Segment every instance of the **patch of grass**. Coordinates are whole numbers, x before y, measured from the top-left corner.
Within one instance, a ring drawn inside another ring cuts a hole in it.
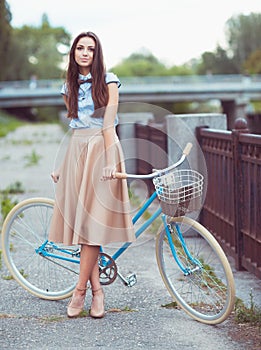
[[[12,275],[4,275],[3,274],[2,279],[7,281],[12,280],[14,279]]]
[[[137,310],[132,309],[128,306],[126,306],[122,309],[120,310],[123,312],[133,312]]]
[[[26,123],[19,120],[14,117],[9,115],[6,113],[2,111],[0,111],[0,137],[5,137],[9,132],[13,131],[17,128],[25,124]]]
[[[135,312],[138,310],[132,309],[128,306],[123,307],[125,308],[112,308],[107,311],[108,312],[113,313],[128,312]]]
[[[13,145],[22,145],[26,146],[31,145],[34,143],[32,142],[34,141],[25,139],[23,140],[12,140],[9,142]]]
[[[63,316],[55,315],[51,315],[49,316],[43,317],[39,319],[41,321],[47,323],[58,322],[63,321],[67,319],[67,317]]]
[[[11,194],[20,194],[25,192],[24,188],[23,187],[21,182],[19,181],[17,181],[13,183],[8,186],[8,187],[3,191],[8,193]]]
[[[35,150],[32,150],[31,154],[24,157],[27,161],[26,166],[29,167],[27,166],[32,166],[37,165],[39,161],[41,158],[42,157],[38,154],[37,154]]]
[[[242,324],[242,323],[246,324],[246,323],[251,325],[252,326],[258,326],[260,330],[261,328],[261,309],[256,306],[253,295],[252,291],[251,289],[250,296],[250,305],[249,307],[245,306],[245,305],[241,299],[237,298],[235,304],[235,321],[238,323]]]
[[[2,220],[3,222],[10,211],[18,202],[18,201],[12,199],[9,194],[8,192],[3,192],[5,193],[0,194],[0,198],[1,214]]]
[[[19,271],[22,276],[26,279],[28,276],[29,275],[25,273],[24,269],[20,269]]]
[[[179,309],[180,308],[177,303],[176,301],[172,301],[172,302],[167,304],[161,305],[162,307],[171,309],[172,308]]]
[[[259,331],[261,331],[261,309],[254,304],[254,299],[252,291],[250,293],[250,305],[248,308],[241,299],[237,298],[235,304],[235,308],[233,313],[235,322],[238,324],[247,324],[251,326],[255,326],[258,327]],[[173,308],[177,309],[180,308],[177,303],[178,302],[173,301],[169,303],[161,306],[169,309]]]
[[[15,278],[11,275],[4,275],[3,274],[2,279],[7,280],[12,280]],[[28,276],[29,275],[25,273],[24,270],[25,269],[20,269],[19,271],[22,276],[26,279]]]
[[[78,317],[88,317],[89,315],[89,311],[84,310],[83,309]]]
[[[2,156],[1,160],[6,161],[6,160],[10,160],[11,156],[10,158],[10,155],[7,155],[3,157]]]
[[[16,181],[15,183],[11,184],[6,188],[5,189],[0,191],[0,203],[2,222],[5,219],[9,212],[18,202],[15,200],[10,195],[22,193],[24,193],[24,189],[21,183],[22,182]]]

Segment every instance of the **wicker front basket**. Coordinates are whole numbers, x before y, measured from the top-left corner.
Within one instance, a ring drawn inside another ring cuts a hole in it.
[[[158,197],[163,213],[169,216],[183,216],[188,213],[194,211],[199,210],[202,204],[203,176],[199,173],[190,169],[188,170],[177,170],[172,173],[166,174],[162,176],[158,177],[153,180]]]
[[[175,204],[168,203],[161,200],[159,200],[162,211],[166,215],[175,217],[182,216],[190,212],[195,211],[200,209],[202,204],[202,201],[200,196],[198,196],[198,197],[185,200],[184,202],[175,203]]]

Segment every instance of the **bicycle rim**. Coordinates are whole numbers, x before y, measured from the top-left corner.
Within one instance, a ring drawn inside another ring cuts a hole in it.
[[[9,213],[4,222],[2,232],[2,242],[3,256],[8,269],[13,277],[21,286],[34,295],[43,299],[56,300],[67,298],[71,295],[75,287],[78,276],[79,264],[56,259],[52,258],[48,259],[36,253],[36,249],[42,245],[48,238],[49,228],[53,211],[54,200],[44,198],[31,198],[23,201],[17,204]],[[75,247],[66,247],[75,250]],[[59,247],[65,247],[60,243]]]
[[[217,324],[222,322],[227,319],[234,307],[235,291],[234,281],[232,271],[227,259],[222,249],[213,236],[202,225],[191,219],[186,217],[180,217],[176,218],[169,218],[168,222],[172,229],[171,238],[175,245],[177,254],[180,261],[187,270],[192,272],[186,276],[177,264],[172,254],[165,230],[161,230],[157,236],[156,245],[156,254],[158,266],[163,280],[171,296],[186,313],[196,320],[208,324]],[[185,244],[191,255],[195,259],[199,262],[200,268],[195,265],[185,252],[178,236],[175,224],[178,224],[181,230]]]

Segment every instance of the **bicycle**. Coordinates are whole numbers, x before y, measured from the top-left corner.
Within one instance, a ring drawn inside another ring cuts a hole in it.
[[[163,223],[156,237],[156,257],[159,270],[164,283],[173,300],[192,318],[203,323],[212,325],[220,323],[227,319],[234,307],[235,291],[234,280],[230,265],[224,252],[216,240],[207,229],[186,214],[200,208],[203,186],[203,177],[198,171],[177,169],[184,161],[188,155],[192,145],[188,144],[179,160],[174,164],[165,169],[155,170],[151,174],[145,175],[115,174],[119,178],[151,178],[156,190],[145,202],[133,218],[134,226],[155,200],[159,201],[160,206],[152,213],[150,218],[145,220],[135,233],[137,238],[161,215]],[[70,297],[75,287],[80,261],[80,248],[76,246],[69,247],[62,244],[55,244],[48,241],[48,233],[54,202],[51,198],[32,198],[21,201],[8,214],[4,222],[2,232],[2,246],[4,260],[11,274],[20,285],[32,294],[43,299],[56,300]],[[132,287],[137,281],[135,273],[125,277],[120,272],[115,260],[129,248],[132,243],[125,243],[111,255],[107,254],[102,247],[99,256],[100,281],[104,285],[111,284],[118,276],[126,286]]]

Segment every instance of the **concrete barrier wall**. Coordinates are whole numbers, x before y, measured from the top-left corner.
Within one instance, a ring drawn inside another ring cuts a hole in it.
[[[200,171],[204,170],[205,166],[203,153],[202,153],[196,138],[196,127],[201,126],[207,126],[210,128],[216,129],[227,130],[227,119],[225,114],[209,113],[200,113],[198,114],[182,114],[170,115],[166,116],[166,129],[168,140],[168,155],[170,160],[169,163],[176,161],[180,154],[181,149],[185,149],[184,148],[188,142],[192,142],[193,146],[189,159],[190,167],[196,170]],[[184,167],[188,166],[184,163]]]

